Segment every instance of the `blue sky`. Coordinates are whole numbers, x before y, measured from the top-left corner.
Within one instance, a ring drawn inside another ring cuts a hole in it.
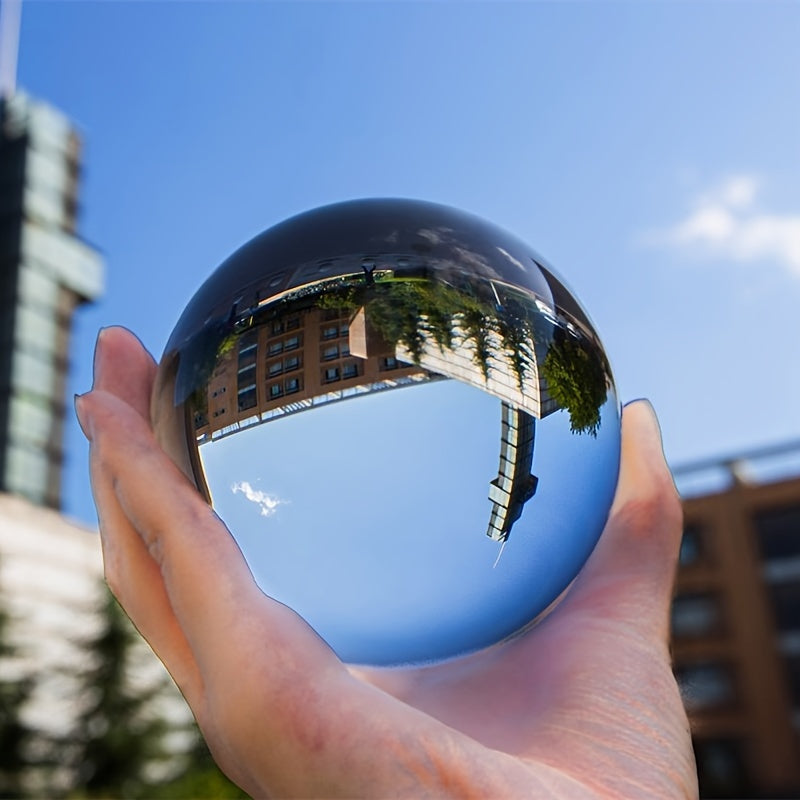
[[[86,133],[86,163],[81,234],[104,251],[108,286],[102,302],[79,313],[75,332],[71,392],[89,388],[94,335],[101,325],[126,324],[158,355],[184,305],[211,270],[250,236],[293,213],[328,202],[362,196],[407,196],[447,203],[489,218],[529,242],[565,276],[589,310],[607,346],[623,400],[648,395],[661,415],[668,457],[675,463],[798,437],[800,267],[800,5],[793,3],[592,2],[504,3],[286,3],[30,2],[23,5],[19,87],[65,111]],[[67,512],[92,522],[84,445],[74,423],[68,429]]]

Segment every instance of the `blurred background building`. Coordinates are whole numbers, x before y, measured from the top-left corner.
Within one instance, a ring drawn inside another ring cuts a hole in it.
[[[800,441],[724,459],[713,459],[676,470],[676,479],[684,497],[685,527],[672,612],[672,648],[675,670],[690,717],[703,797],[800,797]]]
[[[103,264],[98,252],[77,236],[78,193],[81,164],[81,138],[66,117],[48,105],[16,93],[0,100],[0,490],[22,495],[41,507],[60,508],[66,378],[68,369],[69,337],[73,311],[81,304],[99,297],[103,287]]]

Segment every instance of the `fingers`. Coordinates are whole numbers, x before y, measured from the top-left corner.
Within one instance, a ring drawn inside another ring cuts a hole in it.
[[[627,615],[666,640],[668,632],[668,614],[682,529],[682,511],[679,498],[663,455],[659,426],[651,405],[645,400],[626,405],[623,413],[620,474],[616,494],[605,530],[587,565],[573,588],[576,602],[592,597],[591,602],[603,601],[603,613]]]
[[[131,332],[121,327],[109,327],[100,331],[95,351],[93,388],[107,391],[124,400],[145,419],[150,419],[150,397],[157,369],[155,361]]]
[[[150,643],[188,699],[200,695],[201,680],[187,641],[172,611],[158,567],[119,505],[111,476],[97,457],[96,448],[90,449],[90,474],[98,515],[106,578],[109,585],[136,626]],[[149,394],[156,369],[154,361],[133,335],[121,328],[110,328],[100,332],[95,353],[95,390],[104,390],[126,400],[128,412],[144,419],[149,418]],[[76,410],[86,433],[84,406],[88,399],[76,397]],[[126,422],[123,416],[113,422],[124,430]]]
[[[311,664],[328,660],[337,661],[329,649],[294,612],[264,596],[258,588],[235,541],[194,487],[157,445],[148,422],[123,400],[108,391],[96,390],[81,399],[81,414],[92,444],[92,468],[101,492],[111,490],[125,519],[129,522],[161,576],[169,604],[203,675],[236,675],[249,665],[243,652],[268,647],[275,666],[281,659]],[[120,523],[114,504],[102,493],[104,509],[113,516],[110,525],[118,532]],[[112,566],[112,576],[129,571],[131,567],[119,563],[119,555]],[[149,638],[162,636],[165,630],[154,626],[144,633]],[[136,569],[144,571],[144,565],[137,561]]]

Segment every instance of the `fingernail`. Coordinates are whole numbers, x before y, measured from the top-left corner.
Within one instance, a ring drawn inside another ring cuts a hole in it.
[[[103,344],[102,344],[107,328],[103,327],[98,331],[93,358],[93,387],[97,385],[102,369],[102,359],[101,357]]]
[[[92,433],[91,418],[88,412],[84,401],[85,395],[74,394],[74,406],[76,417],[84,434],[89,441],[92,441]]]
[[[648,398],[644,397],[639,397],[626,402],[623,404],[623,408],[633,404],[640,403],[645,403],[653,410],[653,406],[651,402]]]
[[[653,431],[660,442],[663,442],[663,435],[660,422],[654,407],[650,400],[646,398],[639,398],[625,404],[623,409],[635,405],[640,407],[644,411],[646,408]]]

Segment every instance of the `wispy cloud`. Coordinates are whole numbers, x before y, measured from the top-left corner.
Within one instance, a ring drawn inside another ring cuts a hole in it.
[[[233,484],[231,487],[233,494],[241,493],[249,501],[259,506],[261,515],[267,517],[272,516],[276,511],[278,506],[285,503],[286,501],[262,491],[254,489],[248,481],[242,481]]]
[[[692,204],[692,210],[684,219],[671,226],[646,232],[640,240],[647,245],[675,247],[693,254],[742,262],[773,261],[800,279],[800,213],[776,213],[765,210],[758,202],[761,185],[759,178],[751,174],[737,174],[728,177],[709,190],[699,193]]]

